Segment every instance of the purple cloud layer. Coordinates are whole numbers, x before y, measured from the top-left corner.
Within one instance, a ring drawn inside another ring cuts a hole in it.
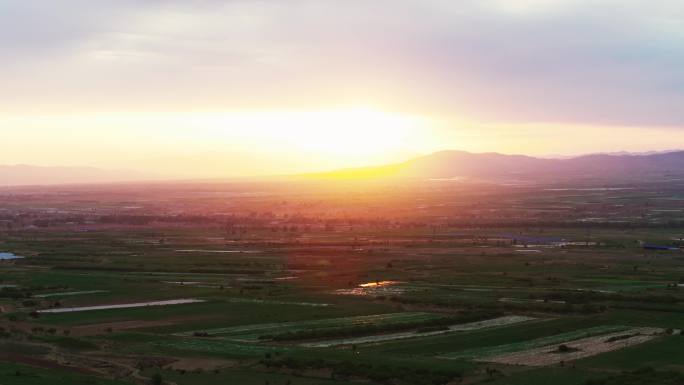
[[[374,0],[303,0],[199,1],[67,0],[57,1],[7,0],[0,2],[0,106],[0,112],[20,112],[35,108],[80,110],[149,108],[153,110],[190,109],[300,108],[361,103],[425,114],[467,116],[507,122],[545,122],[684,127],[684,8],[678,0],[648,1],[522,0],[518,1]]]

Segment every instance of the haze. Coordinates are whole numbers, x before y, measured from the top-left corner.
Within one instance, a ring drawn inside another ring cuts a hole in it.
[[[213,177],[296,173],[391,163],[445,149],[543,155],[564,155],[597,152],[679,149],[684,141],[684,43],[684,13],[678,1],[458,1],[208,1],[66,1],[34,2],[7,0],[0,3],[0,130],[3,135],[0,163],[128,169],[162,177]]]
[[[684,0],[0,0],[0,385],[684,385]]]

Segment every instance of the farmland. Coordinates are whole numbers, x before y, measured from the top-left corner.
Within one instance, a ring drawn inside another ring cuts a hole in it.
[[[573,385],[677,381],[683,368],[684,271],[682,199],[684,187],[678,180],[647,185],[634,181],[617,181],[609,187],[602,181],[588,181],[580,187],[561,184],[504,186],[435,181],[403,186],[295,183],[287,185],[244,183],[131,186],[126,185],[7,188],[0,192],[0,254],[14,257],[0,260],[0,384],[83,383],[110,385],[161,383],[172,384],[450,384],[519,384],[552,383]],[[667,245],[668,249],[648,249],[648,244]]]

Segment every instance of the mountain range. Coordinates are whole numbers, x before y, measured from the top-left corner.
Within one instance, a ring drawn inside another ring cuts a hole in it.
[[[512,179],[537,180],[595,178],[607,178],[613,180],[666,178],[676,176],[684,176],[684,151],[637,154],[622,153],[612,154],[594,154],[568,158],[540,158],[522,155],[508,155],[496,153],[471,153],[463,151],[443,151],[412,159],[402,163],[373,167],[347,169],[303,175],[308,178],[402,178],[425,179],[446,179],[459,178],[471,180],[507,180]],[[88,184],[136,181],[151,179],[144,174],[131,171],[109,170],[86,167],[48,167],[25,165],[0,166],[0,186],[27,185]]]
[[[383,166],[340,170],[317,174],[321,177],[382,177],[446,179],[457,178],[486,180],[506,178],[521,179],[540,179],[561,178],[565,179],[588,178],[603,178],[620,179],[647,178],[651,179],[676,175],[684,175],[684,151],[642,154],[594,154],[562,159],[539,158],[522,155],[507,155],[496,153],[471,153],[463,151],[442,151],[401,163]]]

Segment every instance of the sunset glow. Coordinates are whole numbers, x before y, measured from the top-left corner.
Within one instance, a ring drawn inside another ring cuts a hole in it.
[[[182,2],[65,0],[36,7],[12,0],[0,3],[2,70],[0,74],[0,130],[3,134],[0,164],[32,164],[42,166],[76,166],[131,170],[148,178],[202,178],[303,173],[396,163],[441,150],[519,154],[548,157],[619,151],[658,151],[676,149],[684,142],[684,95],[680,90],[682,45],[673,37],[682,35],[679,3],[667,0],[656,6],[641,1],[615,6],[612,1],[593,3],[582,1],[367,1],[322,2],[302,1],[204,1],[197,5]]]
[[[180,119],[180,124],[187,124],[201,131],[205,129],[208,139],[230,140],[232,138],[270,144],[276,147],[287,147],[293,150],[322,154],[349,160],[390,159],[399,153],[408,149],[407,142],[427,139],[426,131],[431,129],[429,123],[419,118],[361,108],[336,110],[301,112],[276,111],[199,115]]]
[[[203,384],[280,385],[546,385],[683,385],[684,219],[684,0],[0,0],[0,385],[199,385]]]

